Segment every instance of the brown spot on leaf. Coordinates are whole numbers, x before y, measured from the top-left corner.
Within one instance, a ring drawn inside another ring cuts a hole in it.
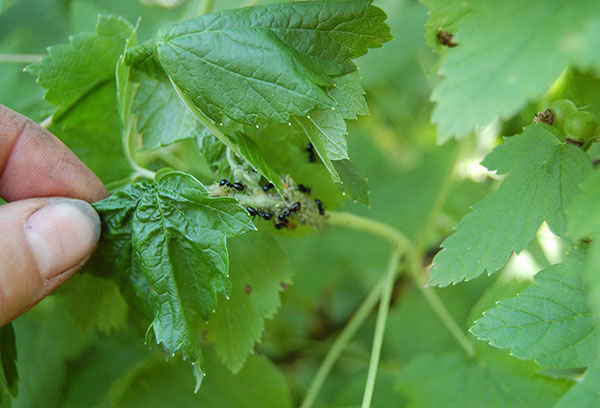
[[[244,288],[244,292],[249,295],[252,291],[252,286],[250,284],[246,284]]]
[[[453,38],[453,34],[447,32],[442,30],[441,30],[439,31],[438,32],[437,37],[441,44],[446,46],[449,47],[456,47],[458,44],[452,41]]]

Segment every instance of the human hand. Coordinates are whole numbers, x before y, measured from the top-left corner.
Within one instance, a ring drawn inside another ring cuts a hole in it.
[[[86,262],[95,250],[100,232],[99,216],[87,202],[93,202],[106,197],[107,192],[102,183],[62,142],[37,124],[0,104],[0,194],[8,203],[0,207],[0,328],[36,304],[64,282]]]

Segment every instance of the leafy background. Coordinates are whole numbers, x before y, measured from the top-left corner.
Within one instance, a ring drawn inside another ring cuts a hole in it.
[[[372,406],[444,407],[515,406],[598,406],[598,335],[595,317],[600,307],[600,246],[594,242],[567,251],[579,239],[599,235],[598,172],[590,165],[597,149],[586,154],[573,146],[557,145],[550,131],[539,126],[523,128],[547,101],[564,95],[600,115],[595,41],[589,41],[600,29],[600,10],[560,1],[517,2],[383,0],[374,2],[386,12],[395,40],[357,60],[371,115],[349,123],[347,139],[349,158],[368,177],[370,206],[343,199],[325,171],[308,168],[302,143],[283,150],[276,131],[258,150],[278,169],[289,168],[306,180],[331,208],[339,208],[384,222],[406,233],[423,255],[425,264],[434,263],[430,282],[440,286],[469,281],[435,290],[473,346],[477,357],[468,358],[410,278],[399,275],[395,283]],[[232,289],[205,326],[204,371],[208,374],[197,394],[189,364],[144,345],[145,320],[126,304],[117,285],[96,275],[81,275],[12,325],[17,337],[18,399],[10,404],[3,393],[0,406],[30,407],[46,405],[59,407],[148,406],[275,407],[298,406],[326,353],[365,296],[384,273],[389,247],[376,237],[327,226],[317,233],[275,234],[259,225],[259,231],[228,240]],[[46,54],[46,46],[66,43],[69,34],[95,30],[97,12],[121,16],[134,24],[141,15],[137,43],[153,38],[159,29],[200,13],[205,1],[180,1],[168,8],[163,1],[0,0],[0,53]],[[117,107],[86,117],[85,100],[75,123],[54,123],[53,129],[107,181],[119,181],[128,167],[106,160],[107,155],[120,156],[120,145],[111,138],[120,121]],[[362,396],[376,316],[373,312],[343,353],[319,394],[316,407],[358,407]],[[20,64],[0,64],[0,102],[40,122],[55,109],[43,98],[44,90]],[[190,139],[157,160],[188,160],[199,179],[211,177],[206,164],[194,154]],[[565,248],[548,252],[549,238],[538,230],[543,219]],[[459,47],[448,49],[435,40],[439,28],[453,32]],[[165,90],[160,78],[145,77],[141,91],[157,94]],[[105,83],[93,96],[100,102],[114,98],[116,83]],[[9,355],[3,346],[1,381],[11,385]],[[248,5],[242,0],[214,1],[213,11]],[[491,248],[472,248],[483,231],[492,230]],[[531,181],[540,186],[538,196],[519,196],[516,192]],[[165,92],[166,104],[179,113],[182,107]],[[506,136],[515,135],[487,156],[482,166],[476,165]],[[2,329],[0,341],[9,345],[11,334]],[[505,265],[514,249],[525,254]],[[196,132],[175,137],[204,140]],[[161,145],[160,141],[147,140],[146,150]],[[156,127],[149,116],[140,126]],[[512,234],[528,222],[522,237]],[[97,307],[89,306],[88,296],[95,296]],[[501,185],[497,175],[509,173]],[[447,249],[433,259],[440,245]],[[558,164],[546,172],[546,162]],[[525,32],[506,27],[525,26]],[[455,225],[458,232],[446,240]]]

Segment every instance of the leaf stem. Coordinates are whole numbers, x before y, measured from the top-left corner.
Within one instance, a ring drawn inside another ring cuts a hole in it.
[[[212,11],[214,4],[214,0],[201,0],[201,4],[199,10],[198,15],[204,15],[209,13]]]
[[[44,55],[32,54],[0,54],[0,63],[5,63],[26,64],[35,63],[39,61]]]
[[[328,215],[327,223],[331,225],[352,229],[362,231],[372,235],[378,236],[386,240],[391,243],[403,253],[405,253],[414,248],[409,238],[402,232],[384,223],[346,212],[329,212]]]
[[[376,305],[380,297],[383,288],[388,278],[386,275],[373,287],[341,332],[327,353],[309,387],[306,395],[300,407],[301,408],[309,408],[313,405],[322,386],[333,366],[347,345],[364,322],[368,317],[371,311]]]
[[[394,282],[401,253],[397,249],[392,251],[386,275],[379,305],[377,318],[370,359],[368,374],[362,404],[362,408],[370,408],[379,363],[384,335]]]
[[[361,231],[384,238],[396,246],[406,257],[407,268],[416,285],[439,318],[453,336],[469,357],[474,355],[475,352],[474,347],[466,335],[462,330],[433,289],[426,286],[426,281],[422,273],[422,269],[417,251],[413,244],[403,233],[388,225],[380,222],[352,214],[343,212],[330,212],[328,222],[329,224]]]

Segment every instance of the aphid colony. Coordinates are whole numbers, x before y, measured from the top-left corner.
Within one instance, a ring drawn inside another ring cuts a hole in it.
[[[210,196],[226,196],[235,198],[248,212],[253,217],[259,217],[266,221],[271,221],[276,229],[293,229],[298,224],[311,225],[316,228],[320,228],[324,220],[325,210],[323,202],[319,199],[311,199],[311,188],[302,184],[296,184],[290,176],[285,176],[282,181],[284,194],[280,194],[272,183],[268,182],[262,185],[248,181],[244,184],[240,181],[231,182],[225,179],[209,187]]]

